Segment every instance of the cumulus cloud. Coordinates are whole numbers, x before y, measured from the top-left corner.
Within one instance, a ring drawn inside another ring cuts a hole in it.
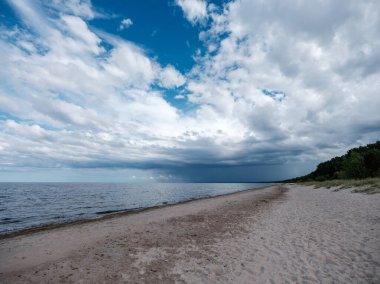
[[[122,20],[119,26],[119,30],[123,30],[130,27],[133,23],[131,19],[127,18],[126,18]]]
[[[195,23],[209,17],[210,23],[202,28],[200,37],[206,47],[195,55],[196,64],[188,74],[182,74],[172,65],[162,66],[141,48],[130,42],[90,27],[88,21],[95,13],[89,1],[54,1],[48,11],[33,1],[12,1],[12,6],[24,22],[27,28],[0,26],[0,143],[1,167],[100,168],[119,168],[160,169],[165,177],[177,172],[183,175],[209,175],[215,178],[228,169],[241,178],[241,173],[264,176],[271,168],[283,172],[285,176],[304,173],[317,162],[344,152],[347,148],[379,139],[380,127],[380,52],[380,8],[375,1],[348,1],[342,6],[341,1],[262,1],[244,0],[227,2],[222,9],[208,9],[205,1],[176,1],[184,10],[186,18]],[[175,107],[166,97],[165,89],[175,93],[174,98],[187,105],[182,109]],[[296,165],[292,173],[286,165]],[[59,12],[51,14],[58,6]]]
[[[193,24],[204,21],[207,17],[208,16],[207,9],[207,4],[205,0],[176,0],[176,4],[182,8],[184,15],[188,21],[189,21]]]
[[[189,100],[200,105],[207,104],[218,114],[240,122],[248,135],[243,140],[252,151],[259,144],[267,141],[276,146],[274,152],[286,145],[294,145],[301,141],[300,149],[318,149],[321,145],[340,148],[378,138],[379,127],[372,127],[380,122],[380,115],[376,110],[380,103],[380,96],[373,97],[379,85],[379,73],[376,67],[380,58],[377,53],[379,49],[379,8],[373,0],[362,4],[351,0],[342,7],[340,1],[301,1],[291,4],[281,1],[242,1],[229,2],[222,13],[211,13],[213,21],[211,28],[201,33],[201,37],[207,46],[217,46],[198,59],[199,67],[195,67],[192,73],[192,79],[188,80]]]
[[[170,88],[182,86],[185,82],[186,81],[183,75],[174,68],[174,67],[170,65],[160,71],[160,85],[167,88]]]
[[[14,156],[29,157],[19,161],[21,165],[90,165],[108,159],[110,164],[120,165],[141,162],[138,156],[145,156],[144,160],[152,160],[163,155],[156,149],[150,154],[142,148],[160,148],[172,144],[166,133],[176,134],[178,111],[165,101],[163,95],[151,89],[155,83],[167,87],[182,85],[184,81],[183,76],[172,66],[162,67],[156,62],[145,55],[145,51],[131,43],[104,33],[100,36],[91,31],[85,20],[77,16],[64,14],[47,22],[38,7],[32,2],[24,1],[21,6],[14,6],[31,29],[40,36],[30,36],[29,31],[16,28],[4,30],[0,45],[2,52],[0,56],[3,67],[1,71],[0,108],[9,118],[1,124],[2,134],[0,138],[4,160],[15,162]],[[35,141],[32,134],[37,127],[42,128],[45,132],[40,141]],[[116,154],[119,147],[124,148],[123,153],[117,153],[118,158],[114,161],[112,156]],[[113,47],[107,51],[101,45],[105,41]],[[56,148],[51,141],[61,146]]]

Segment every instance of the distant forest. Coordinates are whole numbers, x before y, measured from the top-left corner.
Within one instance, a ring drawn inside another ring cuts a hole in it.
[[[316,170],[309,174],[304,176],[295,178],[287,181],[292,182],[315,181],[321,181],[337,179],[360,179],[372,177],[380,177],[380,140],[375,143],[352,149],[342,156],[333,158],[330,160],[319,164]]]

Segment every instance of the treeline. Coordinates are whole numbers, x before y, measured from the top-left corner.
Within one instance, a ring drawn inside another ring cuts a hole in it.
[[[336,179],[359,179],[373,177],[380,177],[380,140],[375,143],[356,148],[351,149],[344,155],[340,157],[336,157],[328,161],[319,164],[316,170],[308,175],[289,180],[290,182],[307,181],[322,181]]]

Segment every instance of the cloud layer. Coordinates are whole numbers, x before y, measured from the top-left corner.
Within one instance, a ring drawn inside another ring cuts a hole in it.
[[[380,139],[380,8],[375,1],[296,1],[232,1],[219,8],[204,1],[177,1],[187,19],[193,24],[208,18],[210,23],[204,26],[199,36],[204,45],[195,56],[197,65],[187,74],[182,74],[172,65],[162,66],[141,48],[130,42],[89,26],[88,21],[100,15],[88,1],[55,1],[39,6],[33,1],[9,1],[23,22],[23,26],[1,26],[0,53],[0,141],[1,169],[26,167],[73,168],[119,168],[160,169],[167,172],[194,175],[194,169],[215,167],[225,169],[233,167],[266,168],[270,165],[313,163],[344,151],[349,147]],[[187,108],[177,108],[166,96],[168,91],[176,93],[177,98],[185,101]],[[295,173],[303,173],[305,169],[299,168]]]

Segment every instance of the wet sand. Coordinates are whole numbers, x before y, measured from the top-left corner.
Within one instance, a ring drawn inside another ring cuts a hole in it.
[[[380,283],[380,194],[370,195],[345,191],[334,192],[330,189],[286,185],[242,192],[234,194],[153,209],[131,214],[123,214],[97,221],[71,225],[28,233],[0,240],[0,283],[287,283]]]

